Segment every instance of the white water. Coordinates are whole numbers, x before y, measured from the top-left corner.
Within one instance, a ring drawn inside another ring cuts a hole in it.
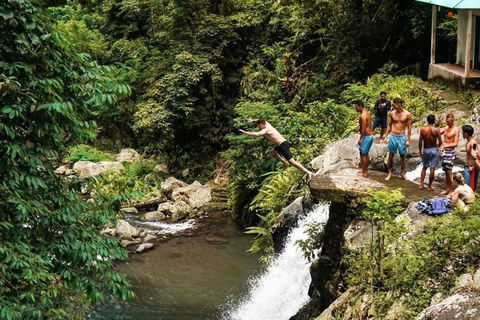
[[[410,181],[414,182],[418,182],[420,181],[421,173],[423,166],[423,164],[419,164],[414,170],[405,173],[407,177]],[[437,177],[440,175],[444,175],[444,171],[440,168],[439,168],[435,170],[435,177]],[[452,172],[463,172],[463,167],[458,166],[454,166],[452,170]],[[426,173],[426,180],[428,180],[429,172],[429,168]]]
[[[159,222],[149,222],[139,221],[135,222],[140,226],[147,226],[152,227],[159,230],[159,234],[174,234],[178,232],[186,230],[191,228],[194,227],[195,219],[191,219],[184,222],[177,223]]]
[[[285,240],[285,248],[272,262],[265,271],[264,273],[249,282],[249,292],[246,298],[241,301],[239,305],[228,311],[222,318],[224,320],[250,320],[254,319],[271,320],[288,320],[291,316],[295,315],[302,306],[309,300],[308,289],[311,281],[310,272],[310,263],[304,258],[301,249],[294,243],[298,240],[304,240],[308,237],[305,231],[310,223],[327,222],[329,211],[329,205],[318,205],[312,209],[303,220],[299,221],[297,227],[292,230]]]

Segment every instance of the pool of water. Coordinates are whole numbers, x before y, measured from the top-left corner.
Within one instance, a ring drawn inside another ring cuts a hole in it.
[[[251,246],[252,237],[243,233],[243,230],[227,215],[219,213],[203,221],[190,236],[175,236],[167,242],[159,244],[154,250],[141,254],[132,254],[128,261],[119,263],[118,270],[126,274],[137,297],[130,302],[123,302],[112,296],[108,296],[104,303],[98,304],[95,310],[86,316],[86,319],[112,319],[146,320],[150,319],[169,320],[190,319],[188,320],[219,319],[221,312],[231,301],[235,301],[245,294],[248,280],[260,272],[259,256],[245,251]],[[207,241],[206,237],[221,237],[229,242],[213,244]]]

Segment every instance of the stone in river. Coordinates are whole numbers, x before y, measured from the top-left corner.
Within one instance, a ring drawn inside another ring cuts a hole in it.
[[[137,253],[140,253],[146,250],[150,249],[154,247],[154,244],[150,243],[144,243],[140,245],[136,250]]]
[[[222,237],[214,236],[208,236],[207,238],[206,236],[206,241],[210,243],[215,244],[227,243],[230,241],[227,239]]]

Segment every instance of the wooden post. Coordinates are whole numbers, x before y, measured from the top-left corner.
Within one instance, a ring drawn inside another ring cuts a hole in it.
[[[437,7],[436,5],[432,5],[432,18],[431,37],[431,58],[430,62],[431,64],[435,64],[435,57],[436,45],[436,41],[437,15]]]
[[[468,10],[467,30],[466,31],[466,42],[465,63],[465,77],[467,78],[470,76],[471,60],[472,43],[473,25],[473,12],[472,10]]]

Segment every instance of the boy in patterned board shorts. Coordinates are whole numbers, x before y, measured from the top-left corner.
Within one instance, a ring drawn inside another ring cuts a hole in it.
[[[455,149],[458,144],[459,140],[460,130],[454,126],[454,118],[453,114],[447,114],[446,121],[447,127],[440,130],[440,133],[444,135],[444,144],[440,147],[440,151],[442,158],[442,167],[445,172],[446,176],[446,189],[441,193],[445,195],[450,195],[453,191],[453,187],[452,172],[454,161],[456,157]]]

